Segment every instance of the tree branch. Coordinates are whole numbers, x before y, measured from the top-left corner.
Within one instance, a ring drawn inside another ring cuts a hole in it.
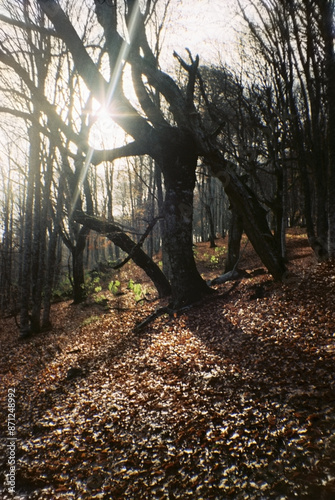
[[[96,65],[89,55],[84,46],[82,41],[73,26],[68,17],[57,3],[53,0],[37,0],[41,8],[49,18],[53,24],[56,31],[64,41],[72,56],[77,70],[89,89],[97,100],[103,104],[106,104],[106,98],[111,111],[111,115],[117,124],[136,140],[148,145],[148,137],[152,138],[152,128],[145,119],[140,116],[136,110],[124,96],[119,93],[114,94],[110,91],[114,88],[115,81],[107,82],[99,71]],[[115,68],[111,68],[115,78],[116,76]]]
[[[199,64],[199,56],[197,55],[195,60],[193,60],[190,50],[186,49],[189,55],[191,62],[190,66],[174,51],[174,56],[185,70],[189,76],[187,87],[186,98],[186,107],[189,112],[195,112],[194,99],[194,88],[198,70]]]
[[[0,21],[1,21],[7,24],[21,28],[25,30],[35,31],[45,35],[52,36],[59,38],[61,38],[59,34],[55,31],[47,28],[36,25],[32,23],[23,22],[15,19],[13,19],[2,14],[0,14]]]
[[[140,71],[134,66],[132,66],[132,78],[135,91],[140,104],[144,112],[148,118],[151,123],[155,126],[170,126],[164,119],[162,114],[159,109],[151,99],[145,86],[142,79],[142,75]]]
[[[170,285],[164,274],[156,263],[118,226],[114,223],[103,220],[96,217],[90,216],[80,211],[75,211],[73,218],[76,222],[82,224],[99,233],[105,234],[113,243],[129,254],[131,254],[131,257],[135,264],[142,268],[153,282],[158,292],[160,297],[170,295],[171,291]]]
[[[92,157],[90,161],[92,164],[97,165],[105,161],[114,161],[115,159],[127,157],[132,156],[140,156],[148,153],[147,149],[142,145],[144,144],[139,144],[135,141],[123,146],[109,150],[95,150]]]
[[[13,69],[16,73],[26,85],[32,94],[32,97],[38,101],[41,110],[49,117],[66,136],[66,137],[77,145],[81,145],[81,137],[75,133],[71,127],[65,124],[58,114],[55,106],[51,104],[40,90],[35,85],[31,79],[27,71],[11,56],[0,50],[0,62],[2,62]]]
[[[153,219],[149,224],[147,228],[136,245],[129,254],[122,262],[112,268],[117,269],[118,269],[122,267],[132,258],[134,254],[143,244],[145,240],[150,233],[153,229],[158,220],[162,219],[164,217],[158,216]]]

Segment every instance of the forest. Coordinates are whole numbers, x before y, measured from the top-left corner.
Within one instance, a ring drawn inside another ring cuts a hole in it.
[[[335,495],[335,314],[335,0],[78,0],[0,0],[0,269],[1,409],[0,496],[6,499],[266,499],[334,499]]]

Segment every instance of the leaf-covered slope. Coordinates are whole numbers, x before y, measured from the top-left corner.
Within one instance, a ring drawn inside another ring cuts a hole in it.
[[[295,278],[285,285],[273,284],[266,275],[243,280],[227,295],[233,284],[227,283],[218,287],[218,295],[178,317],[161,317],[139,334],[133,333],[134,324],[157,307],[157,303],[127,312],[112,311],[104,314],[65,303],[54,306],[55,327],[53,331],[20,343],[10,321],[2,322],[1,340],[2,350],[1,371],[4,388],[15,385],[17,405],[17,498],[40,499],[102,498],[109,499],[270,499],[332,499],[335,495],[335,389],[334,370],[335,336],[334,300],[335,296],[335,264],[324,264],[306,268],[300,267]],[[6,419],[1,417],[1,435],[6,437]],[[2,470],[6,472],[6,456],[2,455]],[[256,298],[255,290],[260,289],[262,298]],[[70,373],[70,368],[81,368]]]

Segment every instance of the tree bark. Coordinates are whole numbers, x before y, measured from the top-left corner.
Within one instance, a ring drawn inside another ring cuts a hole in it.
[[[26,209],[24,225],[23,253],[22,258],[22,271],[20,307],[20,337],[26,337],[31,333],[30,314],[29,315],[31,292],[31,275],[32,253],[33,212],[34,189],[35,171],[39,163],[40,139],[39,134],[35,126],[33,124],[28,130],[30,142],[29,165],[27,188]]]
[[[47,257],[45,282],[43,300],[42,325],[42,330],[49,330],[52,326],[50,318],[51,303],[53,286],[54,286],[54,277],[57,276],[57,245],[61,228],[62,213],[63,209],[64,189],[64,174],[61,174],[59,179],[57,200],[56,205],[56,213],[54,218],[53,225],[49,233],[49,237]]]
[[[328,0],[321,3],[323,11],[323,34],[325,42],[326,71],[327,83],[328,119],[328,174],[327,178],[328,184],[328,197],[327,201],[328,219],[328,253],[330,258],[335,258],[335,143],[334,139],[335,121],[335,61],[334,38],[334,2]]]
[[[205,203],[205,210],[207,215],[209,227],[209,234],[210,248],[214,248],[216,247],[215,238],[215,232],[214,221],[212,212],[211,207],[209,204]]]
[[[164,215],[165,227],[165,242],[169,260],[171,273],[172,302],[175,309],[179,308],[198,300],[205,295],[212,292],[200,275],[196,267],[193,251],[193,196],[196,177],[195,173],[197,162],[197,146],[193,136],[189,133],[174,129],[170,129],[161,139],[162,154],[159,163],[163,172],[165,188]]]
[[[90,230],[88,227],[82,227],[79,232],[76,244],[72,249],[73,269],[73,298],[74,304],[78,304],[84,301],[86,297],[85,285],[84,266],[84,252],[86,244],[86,240]]]
[[[265,209],[260,204],[256,196],[238,177],[228,163],[214,149],[212,152],[208,152],[204,158],[205,162],[210,166],[212,173],[218,177],[223,184],[226,193],[230,201],[242,219],[244,230],[256,252],[269,272],[277,281],[281,281],[286,272],[286,268],[282,256],[267,222]]]
[[[42,324],[42,330],[46,331],[50,329],[52,325],[50,318],[51,302],[53,285],[55,272],[56,252],[57,243],[59,230],[59,226],[55,225],[49,237],[48,251],[47,256],[46,277],[45,281],[43,301]]]
[[[255,195],[249,190],[235,177],[231,181],[226,188],[226,191],[243,220],[243,226],[246,233],[256,252],[276,281],[281,281],[286,271],[285,265],[272,233],[270,231],[266,217],[266,211],[262,208]]]
[[[233,270],[239,259],[240,251],[240,245],[243,232],[243,223],[242,218],[235,209],[232,209],[228,240],[228,253],[227,260],[225,266],[225,273]]]

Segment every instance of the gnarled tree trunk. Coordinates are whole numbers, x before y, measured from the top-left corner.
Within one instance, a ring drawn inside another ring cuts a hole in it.
[[[131,67],[135,92],[145,117],[137,111],[123,93],[119,79],[109,105],[114,120],[135,142],[123,147],[123,156],[149,154],[162,168],[166,192],[164,205],[165,239],[171,270],[172,303],[176,307],[192,302],[210,291],[198,272],[193,258],[192,241],[193,192],[195,181],[195,172],[198,155],[204,156],[215,174],[220,178],[220,172],[227,170],[219,145],[211,141],[212,135],[206,134],[194,104],[194,90],[199,61],[198,57],[188,65],[176,54],[177,59],[189,75],[186,89],[181,89],[171,77],[160,70],[145,33],[146,14],[140,13],[138,3],[126,1],[127,10],[126,23],[130,20],[133,9],[137,20],[137,33],[128,49],[127,60]],[[255,197],[231,170],[229,183],[225,186],[227,194],[242,217],[244,229],[255,249],[272,275],[280,280],[286,271],[266,220],[266,215]],[[57,33],[62,37],[73,57],[77,70],[96,98],[101,100],[103,95],[110,95],[110,87],[89,55],[69,19],[54,0],[46,2],[39,0],[39,4],[53,24]],[[119,48],[125,42],[118,33],[112,4],[95,0],[97,17],[105,33],[106,47],[110,58],[112,78],[116,71],[122,73],[122,67],[114,67]],[[168,105],[169,113],[165,113],[153,100],[143,79],[143,74],[147,83],[164,97]],[[172,121],[169,114],[173,115]]]
[[[206,163],[210,166],[212,173],[218,177],[222,182],[230,201],[242,219],[244,230],[256,252],[271,275],[278,281],[282,280],[286,272],[286,268],[282,256],[267,222],[265,209],[260,204],[255,194],[238,177],[233,170],[220,154],[213,150],[209,154],[204,157]]]
[[[235,175],[231,175],[231,180],[225,188],[227,194],[233,203],[242,218],[244,230],[258,255],[275,280],[281,281],[286,271],[285,265],[279,249],[276,244],[274,237],[270,230],[266,217],[266,212],[261,206],[254,193],[245,186],[242,183]]]
[[[165,243],[170,265],[172,297],[173,307],[178,308],[198,300],[205,295],[212,292],[200,275],[196,266],[193,253],[193,194],[196,180],[195,173],[197,162],[197,146],[191,134],[171,129],[161,141],[162,147],[162,155],[159,163],[162,169],[166,193],[164,205],[165,237]]]

